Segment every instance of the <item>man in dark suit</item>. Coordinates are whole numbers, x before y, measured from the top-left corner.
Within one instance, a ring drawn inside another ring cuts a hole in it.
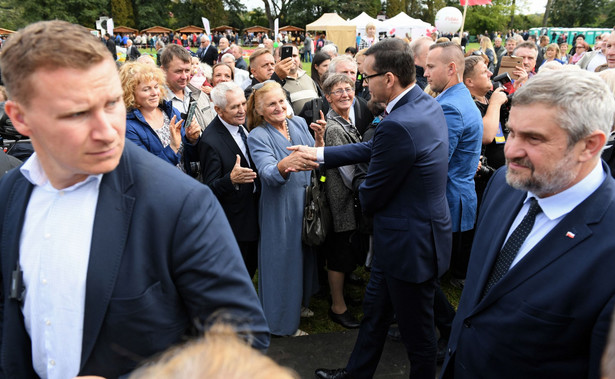
[[[595,80],[592,73],[581,70],[573,72],[555,71],[538,74],[515,93],[508,123],[510,131],[505,148],[507,165],[496,172],[487,187],[481,206],[466,282],[454,322],[443,371],[444,378],[600,378],[600,362],[615,301],[615,277],[612,269],[615,265],[615,241],[612,230],[615,223],[615,182],[599,156],[614,122],[615,101],[604,83]]]
[[[132,61],[136,61],[141,55],[137,47],[133,45],[133,43],[131,39],[129,39],[128,38],[126,50],[127,48],[127,60]]]
[[[258,264],[258,196],[255,166],[251,159],[246,141],[247,133],[244,127],[246,118],[246,100],[242,89],[232,81],[218,84],[212,91],[211,95],[217,115],[202,134],[198,147],[201,165],[203,182],[210,187],[220,202],[228,219],[238,243],[246,266],[251,278],[256,271]]]
[[[434,378],[436,373],[436,341],[433,316],[433,303],[436,281],[448,268],[451,248],[451,220],[446,198],[448,139],[447,127],[442,110],[435,100],[423,92],[415,83],[415,69],[409,45],[398,39],[386,39],[375,44],[365,53],[364,78],[368,83],[373,101],[387,103],[386,116],[376,129],[373,139],[366,143],[324,148],[324,153],[313,148],[297,147],[293,149],[311,152],[330,168],[360,162],[370,162],[365,181],[360,187],[360,201],[365,213],[373,216],[374,240],[374,255],[371,274],[364,300],[364,316],[355,346],[346,368],[334,370],[317,369],[316,374],[318,378],[371,378],[375,372],[385,341],[389,325],[395,312],[403,342],[408,352],[412,378]]]
[[[205,35],[203,35],[200,40],[200,46],[197,50],[196,54],[199,58],[201,62],[208,64],[209,66],[213,66],[216,62],[218,57],[218,52],[216,48],[211,45],[209,37]]]
[[[254,346],[265,349],[269,339],[266,321],[231,230],[216,199],[209,189],[131,143],[125,141],[126,116],[121,85],[115,64],[106,48],[83,27],[60,21],[34,23],[14,35],[4,47],[1,64],[5,83],[12,98],[4,105],[17,130],[31,139],[36,153],[18,170],[13,170],[2,179],[0,191],[3,201],[0,205],[1,285],[1,309],[0,376],[8,378],[27,378],[32,377],[69,378],[78,375],[97,375],[111,378],[128,374],[141,361],[178,343],[196,326],[201,325],[217,313],[228,313],[245,330],[255,334]],[[33,84],[45,86],[45,91],[32,91]]]

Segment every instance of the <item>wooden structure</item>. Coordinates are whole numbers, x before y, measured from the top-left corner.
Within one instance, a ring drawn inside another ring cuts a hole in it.
[[[212,32],[225,32],[228,30],[233,30],[231,31],[236,32],[240,29],[230,26],[226,25],[222,25],[211,29]]]
[[[251,27],[244,29],[245,32],[250,33],[267,33],[271,32],[271,29],[265,27],[259,26],[255,26]]]
[[[176,29],[176,32],[181,33],[202,33],[204,32],[204,28],[192,25],[191,25]]]
[[[16,32],[8,29],[2,28],[0,28],[0,35],[8,35],[14,33]]]
[[[145,29],[142,30],[141,33],[145,33],[160,34],[173,32],[171,31],[173,30],[165,27],[158,26],[155,26]]]
[[[306,30],[295,26],[288,25],[290,26],[285,26],[280,28],[279,31],[282,32],[302,32]]]
[[[138,29],[132,28],[125,26],[118,26],[113,29],[114,34],[123,33],[129,33],[136,34],[138,33]]]

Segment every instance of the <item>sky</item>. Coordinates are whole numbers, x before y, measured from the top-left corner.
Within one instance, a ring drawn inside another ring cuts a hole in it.
[[[527,5],[524,6],[528,14],[539,13],[543,13],[547,0],[523,0],[520,2],[525,2]],[[259,7],[264,10],[263,1],[261,0],[245,0],[244,3],[249,10]]]

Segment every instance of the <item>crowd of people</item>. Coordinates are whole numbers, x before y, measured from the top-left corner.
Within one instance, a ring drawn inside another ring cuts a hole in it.
[[[281,377],[296,377],[248,348],[267,350],[270,336],[304,336],[300,318],[314,316],[309,300],[320,291],[330,295],[329,319],[348,329],[360,328],[356,343],[345,368],[315,370],[318,378],[372,378],[393,322],[407,351],[411,378],[435,378],[437,364],[442,364],[441,378],[598,377],[615,301],[613,243],[608,236],[615,205],[611,132],[615,124],[615,34],[601,34],[592,48],[578,35],[571,51],[544,35],[537,40],[513,32],[502,46],[501,36],[481,36],[479,50],[465,49],[459,36],[379,39],[372,24],[343,55],[324,35],[278,45],[265,37],[245,62],[237,36],[194,35],[188,44],[156,39],[157,56],[131,52],[138,41],[126,40],[128,62],[117,63],[115,39],[107,34],[101,43],[84,28],[61,21],[33,23],[6,41],[0,54],[1,76],[8,91],[5,110],[19,133],[30,138],[36,153],[0,181],[0,229],[2,294],[0,371],[7,377],[67,378],[82,375],[117,377],[129,374],[147,359],[206,329],[211,320],[223,315],[247,342],[229,336],[237,351]],[[314,179],[323,181],[332,224],[321,246],[308,246],[302,238],[306,191]],[[206,350],[201,341],[170,352],[159,363],[133,372],[134,377],[164,377],[163,372],[184,372],[183,361],[197,366],[204,355],[223,354],[223,348]],[[370,270],[360,321],[348,308],[347,280],[359,265]],[[452,285],[463,291],[457,311],[440,287],[446,272]],[[518,59],[515,67],[507,67],[505,57]],[[302,69],[303,60],[311,63],[311,74]]]

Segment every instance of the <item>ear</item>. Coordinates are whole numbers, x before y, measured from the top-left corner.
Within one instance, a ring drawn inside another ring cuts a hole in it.
[[[457,68],[455,62],[450,62],[448,65],[448,72],[449,76],[455,76],[457,72]]]
[[[224,110],[219,107],[215,105],[214,104],[214,109],[217,114],[219,114]]]
[[[586,161],[591,159],[596,156],[600,156],[602,149],[606,143],[607,137],[602,131],[597,130],[579,142],[584,142],[584,145],[579,156],[579,160]]]
[[[329,94],[325,94],[325,97],[328,103],[331,104],[332,100],[331,101],[331,96]]]
[[[30,136],[31,132],[25,120],[25,113],[23,105],[11,100],[7,100],[5,104],[5,111],[11,120],[16,130],[21,134],[26,136]]]

